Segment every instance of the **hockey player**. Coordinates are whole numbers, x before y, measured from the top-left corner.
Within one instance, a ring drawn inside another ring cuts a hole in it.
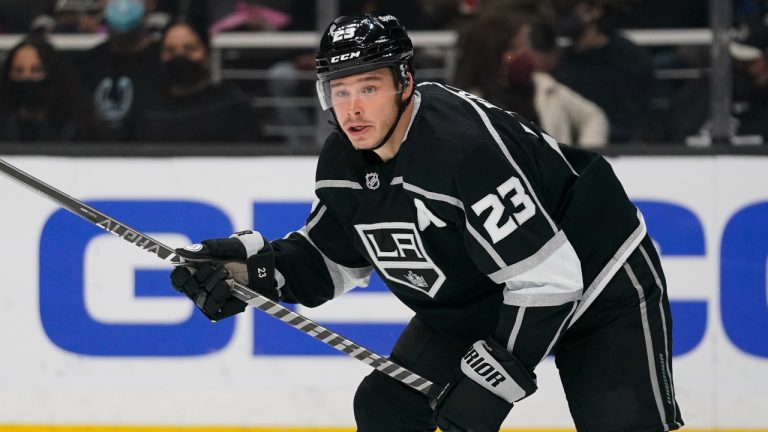
[[[576,428],[585,432],[676,430],[683,424],[674,394],[671,361],[671,322],[664,275],[640,213],[628,198],[607,162],[597,154],[561,146],[535,125],[459,89],[431,82],[414,85],[413,48],[406,31],[392,15],[337,18],[324,33],[317,56],[317,90],[322,106],[332,112],[339,128],[327,138],[318,160],[315,188],[317,198],[304,227],[282,239],[268,242],[257,232],[243,232],[226,239],[207,240],[178,253],[211,262],[198,265],[196,273],[182,266],[172,271],[172,285],[190,297],[209,318],[216,320],[242,311],[246,305],[228,294],[230,273],[217,262],[235,260],[246,263],[248,277],[236,276],[265,297],[314,307],[357,286],[365,286],[375,270],[396,296],[416,313],[392,349],[391,359],[447,389],[434,401],[375,370],[362,381],[354,398],[354,413],[361,432],[432,431],[497,431],[515,403],[537,391],[535,368],[546,356],[553,353]]]

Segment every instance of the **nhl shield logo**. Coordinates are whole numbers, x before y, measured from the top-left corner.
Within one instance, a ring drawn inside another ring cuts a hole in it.
[[[379,180],[378,173],[367,173],[365,177],[366,181],[366,185],[369,189],[374,190],[378,188],[380,184]]]

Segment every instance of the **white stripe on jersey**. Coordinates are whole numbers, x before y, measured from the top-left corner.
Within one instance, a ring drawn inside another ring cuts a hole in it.
[[[510,276],[503,280],[506,286],[504,293],[504,304],[516,306],[556,306],[577,300],[582,296],[583,282],[580,261],[572,245],[567,240],[563,232],[559,233],[535,254],[519,263],[504,269],[504,273]],[[554,247],[549,246],[554,242]]]
[[[508,282],[505,290],[503,303],[511,306],[532,307],[541,307],[558,306],[572,301],[576,301],[581,298],[581,294],[580,290],[574,290],[575,286],[542,285],[534,283],[528,283],[522,282],[512,285]]]
[[[501,268],[505,267],[506,263],[487,240],[478,232],[475,229],[469,222],[465,217],[465,225],[468,231],[475,239],[484,249],[489,256],[493,259],[497,266]]]
[[[574,302],[572,307],[568,314],[562,322],[544,354],[543,355],[539,362],[540,363],[547,357],[552,350],[559,339],[561,333],[562,333],[566,323],[568,323],[571,317],[575,311],[578,304],[578,302]]]
[[[464,100],[473,107],[480,117],[492,137],[505,157],[515,170],[526,186],[528,194],[531,196],[555,233],[558,231],[558,227],[542,205],[537,195],[533,189],[528,179],[512,157],[504,143],[485,112],[476,104],[468,98],[438,83],[433,83],[436,85]]]
[[[574,169],[570,163],[566,158],[562,152],[557,141],[552,137],[546,133],[542,133],[542,136],[547,143],[559,154],[573,174],[579,177],[579,175]]]
[[[404,182],[402,176],[393,178],[390,184],[395,185],[402,184],[404,189],[423,196],[429,199],[446,203],[457,207],[464,212],[464,206],[461,200],[451,196],[439,193],[427,191],[419,187],[409,183]],[[486,252],[500,268],[506,267],[506,263],[485,238],[478,232],[474,228],[465,217],[465,224],[468,231],[483,248]]]
[[[341,188],[362,189],[362,186],[358,183],[353,181],[343,180],[321,180],[316,182],[315,186],[315,190],[323,188]]]
[[[373,267],[352,268],[336,263],[326,256],[309,237],[309,232],[320,220],[327,209],[327,207],[323,205],[318,211],[314,218],[308,221],[306,225],[296,232],[304,237],[312,247],[314,247],[321,256],[332,280],[334,287],[334,298],[343,294],[358,286],[363,287],[369,286],[370,276],[373,271]]]
[[[564,155],[561,150],[557,141],[552,137],[546,133],[542,132],[541,137],[545,140],[547,144],[555,150],[561,157],[565,163],[575,176],[580,176],[574,169],[571,164]],[[541,136],[521,122],[520,125],[524,131],[537,137]],[[446,88],[438,83],[430,82],[423,82],[418,85],[439,85],[444,88]],[[504,111],[508,113],[510,111]],[[451,90],[445,89],[449,91]]]
[[[490,278],[496,283],[503,283],[541,264],[564,245],[569,242],[564,232],[560,230],[534,254],[523,260],[509,266],[503,268],[489,275]]]
[[[524,124],[520,123],[520,126],[527,132],[532,135],[539,137],[539,135]]]
[[[639,222],[637,229],[632,233],[617,251],[583,294],[582,299],[570,324],[569,327],[573,325],[603,290],[607,284],[620,268],[629,256],[638,246],[646,234],[646,227],[643,216],[638,209],[637,215]]]
[[[401,142],[404,142],[407,138],[414,120],[419,110],[421,101],[421,95],[418,91],[414,90],[412,100],[413,98],[413,109],[405,132]]]
[[[651,385],[661,422],[664,426],[665,431],[668,430],[666,413],[660,392],[660,388],[658,380],[658,374],[654,357],[654,351],[649,324],[647,308],[647,304],[642,287],[639,283],[635,274],[627,262],[623,266],[632,284],[638,292],[640,313],[649,370]]]
[[[440,201],[453,205],[464,211],[464,207],[463,203],[460,199],[444,194],[428,191],[409,183],[404,182],[403,177],[395,177],[390,184],[395,184],[402,183],[404,189],[417,193],[425,197],[433,200]]]
[[[667,327],[666,318],[663,305],[663,301],[665,288],[661,282],[660,278],[650,258],[643,245],[639,245],[639,249],[642,254],[654,277],[656,283],[662,294],[659,298],[659,312],[661,319],[664,338],[664,353],[666,361],[664,365],[667,379],[665,380],[669,387],[667,390],[671,393],[667,395],[668,401],[671,406],[673,411],[672,418],[677,418],[676,406],[673,402],[675,399],[675,394],[674,387],[672,383],[671,365],[670,362],[671,357],[668,349],[669,343],[667,336]]]
[[[514,351],[514,345],[521,328],[526,309],[526,307],[518,307],[516,319],[506,344],[506,350],[511,353]]]
[[[307,222],[305,227],[303,228],[305,229],[307,233],[318,223],[324,214],[327,210],[327,207],[323,204],[318,210],[314,217],[309,221]],[[318,205],[320,201],[318,199]]]

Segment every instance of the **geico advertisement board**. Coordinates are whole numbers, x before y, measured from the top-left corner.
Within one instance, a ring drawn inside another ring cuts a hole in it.
[[[0,378],[0,425],[104,425],[353,427],[352,400],[357,384],[371,368],[252,308],[234,318],[211,324],[169,285],[169,264],[105,232],[1,176],[2,215],[0,230],[0,345],[3,349]],[[675,391],[687,426],[696,429],[768,428],[768,310],[766,275],[768,258],[768,157],[625,157],[611,161],[644,217],[664,262],[673,314]],[[312,203],[315,158],[206,158],[152,159],[11,157],[8,161],[107,214],[174,247],[247,229],[257,229],[272,239],[301,227]],[[378,353],[386,354],[411,314],[375,279],[368,288],[359,288],[316,309],[294,307],[299,312]],[[537,370],[540,391],[515,406],[505,425],[511,428],[573,428],[552,359],[546,359]]]

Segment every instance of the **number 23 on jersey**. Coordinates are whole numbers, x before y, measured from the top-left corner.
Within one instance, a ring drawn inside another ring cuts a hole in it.
[[[479,218],[487,210],[491,210],[483,224],[493,243],[497,243],[513,232],[521,225],[535,215],[536,209],[530,197],[525,191],[520,181],[517,177],[512,176],[496,188],[496,193],[488,194],[470,207]],[[505,206],[504,199],[511,201],[514,209],[512,217],[508,217],[506,221],[502,222]]]

